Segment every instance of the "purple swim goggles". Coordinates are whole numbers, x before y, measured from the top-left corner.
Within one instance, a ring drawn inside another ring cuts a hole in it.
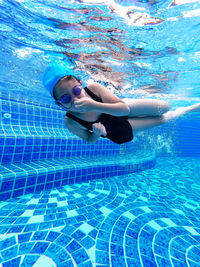
[[[71,102],[72,98],[73,97],[69,94],[65,94],[63,95],[56,101],[60,104],[69,104]],[[72,90],[72,94],[75,96],[79,96],[81,93],[82,88],[81,87],[77,85],[78,86],[73,87]]]

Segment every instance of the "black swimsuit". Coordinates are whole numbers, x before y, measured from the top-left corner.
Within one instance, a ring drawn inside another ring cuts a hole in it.
[[[105,137],[118,144],[120,144],[131,141],[133,138],[133,131],[131,126],[129,122],[128,121],[128,116],[122,116],[118,117],[103,113],[100,116],[97,120],[93,122],[89,122],[76,117],[70,113],[68,112],[67,111],[66,116],[74,120],[86,128],[91,131],[93,130],[92,125],[92,124],[97,123],[99,122],[103,124],[106,129],[107,135],[108,136],[103,136],[101,137]],[[86,87],[85,86],[85,90],[88,95],[94,100],[98,102],[103,102],[100,97],[97,96],[91,91]]]

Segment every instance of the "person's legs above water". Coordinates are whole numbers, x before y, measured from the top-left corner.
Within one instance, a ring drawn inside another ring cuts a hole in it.
[[[169,111],[160,116],[154,116],[142,117],[144,118],[139,117],[129,118],[128,120],[132,127],[133,131],[140,131],[158,126],[170,121],[190,112],[200,112],[200,103],[199,103],[186,107],[182,107],[175,109],[177,110]]]

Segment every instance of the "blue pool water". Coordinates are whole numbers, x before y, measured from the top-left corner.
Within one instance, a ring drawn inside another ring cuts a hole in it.
[[[27,0],[9,1],[1,0],[0,5],[0,45],[0,201],[0,267],[19,266],[50,267],[79,266],[145,266],[186,266],[195,267],[200,266],[200,113],[188,114],[168,124],[137,134],[132,142],[121,145],[117,145],[108,140],[101,139],[93,145],[88,144],[67,131],[64,122],[64,112],[56,106],[42,85],[41,76],[48,63],[57,58],[64,61],[68,58],[85,84],[90,81],[98,81],[120,97],[147,98],[162,99],[169,102],[172,109],[200,102],[199,87],[200,67],[199,63],[200,51],[199,27],[200,17],[200,2],[193,0],[133,0],[107,0],[31,1]]]

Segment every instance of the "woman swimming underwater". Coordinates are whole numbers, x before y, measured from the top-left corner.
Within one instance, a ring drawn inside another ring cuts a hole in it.
[[[49,92],[51,96],[55,99],[55,103],[63,108],[67,111],[65,118],[65,124],[69,131],[86,141],[86,142],[94,144],[100,137],[105,137],[118,144],[121,144],[133,140],[133,133],[161,125],[186,113],[193,111],[200,111],[200,102],[191,106],[178,108],[173,111],[169,111],[169,104],[165,101],[153,99],[135,99],[127,98],[121,99],[115,95],[103,86],[97,83],[90,83],[83,89],[81,85],[81,81],[76,77],[72,69],[67,65],[57,63],[53,63],[47,67],[43,76],[43,83]]]

